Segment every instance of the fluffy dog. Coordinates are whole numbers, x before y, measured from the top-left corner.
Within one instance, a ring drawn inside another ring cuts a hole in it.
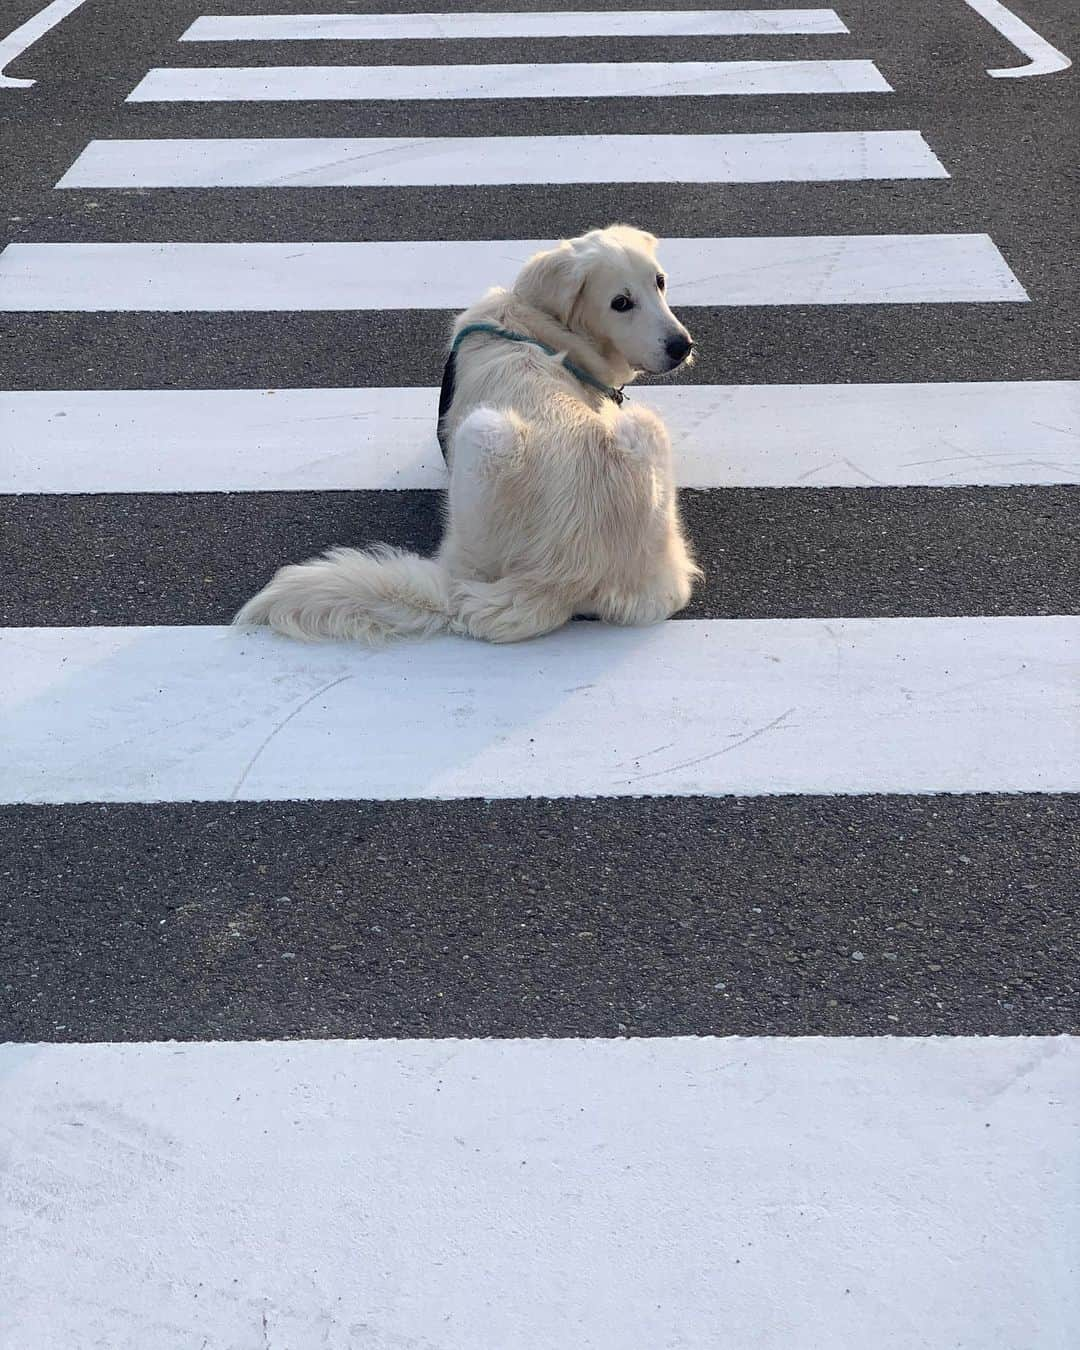
[[[691,359],[691,336],[669,309],[654,236],[621,224],[590,232],[531,258],[510,290],[495,288],[457,318],[454,333],[479,325],[457,341],[454,396],[442,419],[450,467],[444,540],[432,559],[380,546],[366,551],[336,547],[321,558],[284,568],[236,615],[237,624],[266,624],[291,638],[352,639],[371,644],[450,631],[496,642],[525,640],[557,628],[578,613],[620,624],[652,624],[685,607],[699,570],[690,556],[678,516],[668,433],[657,416],[643,406],[621,406],[621,387],[640,373],[667,373]]]

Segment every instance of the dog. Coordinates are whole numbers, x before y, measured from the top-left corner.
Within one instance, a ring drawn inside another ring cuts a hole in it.
[[[450,632],[499,643],[527,640],[558,628],[577,615],[625,625],[648,625],[684,609],[700,570],[690,554],[678,513],[669,436],[657,414],[636,404],[622,405],[622,387],[640,373],[665,374],[692,360],[693,339],[668,306],[655,235],[622,224],[586,233],[530,258],[510,289],[494,288],[455,320],[452,355],[452,397],[445,381],[439,428],[450,468],[444,535],[436,556],[428,558],[382,546],[364,550],[336,547],[320,558],[283,568],[235,617],[236,625],[262,624],[296,639],[352,639],[371,645]]]

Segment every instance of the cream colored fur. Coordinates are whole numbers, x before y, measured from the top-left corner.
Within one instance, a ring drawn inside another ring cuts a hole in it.
[[[265,624],[295,639],[355,639],[371,644],[450,631],[497,642],[524,640],[557,628],[578,613],[622,624],[651,624],[685,607],[699,569],[690,557],[678,517],[668,434],[656,414],[634,402],[620,408],[601,392],[587,386],[537,347],[474,334],[458,349],[455,396],[448,420],[450,469],[445,535],[436,557],[429,559],[383,547],[365,551],[337,547],[322,558],[284,568],[235,616],[237,624]],[[608,385],[621,386],[640,372],[660,373],[680,364],[664,351],[669,338],[688,337],[657,286],[656,237],[625,226],[612,226],[566,242],[529,260],[511,290],[494,289],[456,319],[455,332],[468,323],[489,322],[540,339]],[[635,302],[627,313],[615,312],[610,302],[625,294]]]

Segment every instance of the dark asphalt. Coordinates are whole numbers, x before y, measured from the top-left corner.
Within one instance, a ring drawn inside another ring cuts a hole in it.
[[[129,388],[183,388],[439,385],[451,316],[447,311],[391,311],[220,314],[118,313],[0,314],[0,350],[4,351],[4,385],[10,389],[122,387]],[[702,383],[781,383],[949,380],[1070,379],[1077,378],[1080,326],[1075,304],[1056,318],[1034,304],[959,305],[852,306],[704,309],[683,306],[678,310],[702,348],[690,380]]]
[[[0,881],[9,911],[0,940],[0,1030],[27,1040],[229,1039],[340,1036],[780,1034],[1043,1034],[1080,1031],[1080,938],[1075,917],[1080,854],[1080,798],[904,797],[284,804],[102,805],[0,811]]]
[[[1080,797],[982,796],[29,807],[0,809],[0,1039],[51,1040],[314,1036],[1049,1033],[1080,1030]],[[1030,294],[1032,304],[683,309],[703,351],[691,378],[705,383],[1080,378],[1078,69],[1042,80],[989,80],[984,70],[1022,61],[962,0],[843,0],[851,37],[520,42],[176,44],[198,13],[266,12],[255,0],[90,0],[8,69],[40,83],[0,103],[0,244],[16,240],[235,240],[547,237],[622,217],[668,236],[988,231]],[[687,521],[708,576],[688,614],[700,617],[1078,613],[1079,495],[1075,488],[714,491],[682,494]],[[53,185],[92,137],[647,133],[918,128],[953,176],[947,181],[891,183],[361,190],[53,191]],[[3,624],[220,623],[275,567],[333,543],[380,539],[424,549],[435,545],[439,511],[433,493],[355,493],[0,497],[5,574]],[[334,314],[0,314],[0,388],[436,385],[448,313],[408,312]],[[796,57],[872,58],[897,90],[884,96],[546,101],[124,106],[123,99],[151,66]],[[1019,0],[1012,6],[1059,47],[1080,55],[1080,14],[1070,0]],[[0,0],[0,33],[40,9],[43,0]],[[477,7],[583,8],[580,0],[477,0]],[[655,0],[588,0],[588,9],[656,8]],[[369,8],[430,10],[430,0],[385,0]],[[288,10],[325,12],[328,0],[290,0]]]
[[[1014,488],[737,489],[682,492],[685,524],[707,574],[681,618],[848,617],[1080,613],[1080,487]],[[0,623],[7,625],[215,624],[227,621],[282,563],[301,561],[336,543],[361,546],[380,542],[430,552],[438,545],[442,495],[432,491],[373,491],[0,496],[0,532],[14,565],[0,598]]]

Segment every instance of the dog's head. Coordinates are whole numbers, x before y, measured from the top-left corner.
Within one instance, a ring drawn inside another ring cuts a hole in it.
[[[656,257],[657,237],[626,225],[615,225],[564,242],[529,259],[513,287],[519,298],[561,321],[568,329],[592,341],[605,357],[617,353],[632,370],[656,374],[671,371],[691,358],[692,338],[667,305],[666,276]]]

